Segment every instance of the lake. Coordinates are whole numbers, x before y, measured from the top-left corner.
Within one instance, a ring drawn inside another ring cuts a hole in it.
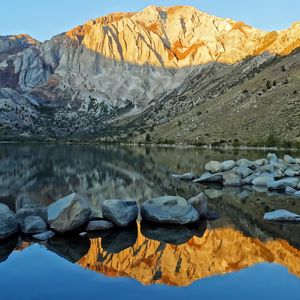
[[[271,210],[283,208],[300,214],[300,199],[249,187],[235,188],[225,188],[218,186],[208,186],[175,180],[170,174],[190,172],[201,174],[205,163],[211,160],[237,159],[242,158],[257,159],[267,156],[265,151],[219,150],[152,147],[76,145],[35,145],[1,144],[0,149],[0,202],[7,204],[15,212],[30,200],[30,204],[47,206],[59,198],[75,192],[87,195],[92,206],[98,207],[105,199],[135,199],[139,204],[147,199],[164,195],[179,195],[187,199],[205,190],[209,197],[208,208],[220,216],[215,220],[204,220],[195,227],[162,226],[154,228],[141,222],[129,228],[86,236],[55,237],[46,242],[37,243],[26,236],[17,236],[0,243],[0,283],[1,299],[9,300],[36,299],[93,299],[97,298],[112,299],[193,299],[199,298],[216,299],[273,299],[298,298],[300,293],[300,224],[287,224],[267,222],[263,220],[264,213]]]

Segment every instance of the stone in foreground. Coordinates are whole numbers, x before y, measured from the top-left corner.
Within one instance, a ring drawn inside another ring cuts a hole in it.
[[[121,227],[125,227],[135,222],[138,216],[138,209],[137,205],[135,201],[120,200],[114,199],[110,199],[112,200],[105,200],[103,203],[102,209],[103,217],[108,220],[112,222],[116,225]]]
[[[0,203],[0,240],[8,237],[19,231],[18,224],[17,220],[14,213],[9,209],[9,207],[4,204]]]
[[[76,193],[70,195],[58,200],[52,204],[48,208],[48,223],[52,229],[58,232],[62,233],[78,229],[86,223],[88,222],[91,212],[91,210],[85,197]]]
[[[37,216],[27,216],[21,226],[21,231],[26,234],[36,234],[47,231],[48,227],[47,224],[41,217]]]
[[[104,220],[92,220],[94,221],[90,221],[85,229],[87,231],[95,231],[106,230],[110,229],[114,227],[114,224],[111,222]]]
[[[174,224],[185,224],[197,222],[199,219],[199,214],[197,210],[189,203],[183,198],[178,196],[165,196],[145,201],[142,205],[141,209],[141,213],[143,220],[159,223]]]
[[[300,222],[300,215],[298,215],[287,210],[281,209],[271,212],[265,213],[264,218],[265,220],[270,221],[276,221],[296,222]]]

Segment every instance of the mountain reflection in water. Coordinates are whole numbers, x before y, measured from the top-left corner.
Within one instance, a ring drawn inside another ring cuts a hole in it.
[[[55,237],[41,245],[72,263],[109,276],[124,276],[133,278],[146,285],[156,283],[177,286],[188,286],[197,280],[215,275],[233,272],[264,262],[280,264],[288,269],[291,274],[300,277],[300,247],[299,224],[281,224],[266,222],[262,218],[265,211],[281,208],[288,209],[300,214],[300,201],[280,194],[271,194],[263,190],[255,190],[249,187],[237,188],[225,188],[213,185],[208,191],[211,196],[207,207],[221,215],[217,221],[204,221],[196,227],[156,226],[142,222],[135,227],[98,233],[84,237]],[[145,148],[140,147],[78,146],[36,146],[0,145],[0,202],[4,202],[14,210],[27,205],[48,205],[60,197],[76,191],[87,195],[93,207],[100,212],[103,200],[111,198],[134,199],[140,203],[146,199],[167,194],[178,195],[188,198],[208,188],[197,184],[175,180],[169,176],[173,173],[195,172],[201,174],[203,165],[209,160],[238,159],[244,157],[255,159],[267,155],[263,152],[253,151],[217,151],[197,149]],[[9,261],[11,252],[17,253],[32,246],[33,241],[25,237],[16,237],[0,244],[0,262]],[[34,199],[34,203],[28,203],[24,195],[30,195],[30,199]]]

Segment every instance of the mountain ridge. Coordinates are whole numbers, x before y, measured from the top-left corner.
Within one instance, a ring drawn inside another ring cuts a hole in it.
[[[246,79],[263,66],[273,62],[276,57],[292,56],[293,51],[300,47],[300,22],[295,22],[289,29],[270,32],[259,30],[239,21],[211,16],[190,6],[161,7],[150,6],[138,13],[115,13],[89,21],[66,32],[55,36],[50,40],[41,43],[32,39],[32,44],[14,48],[10,43],[8,49],[0,38],[0,123],[14,135],[37,136],[43,138],[79,137],[88,134],[95,137],[106,136],[119,120],[125,120],[128,135],[137,135],[126,120],[139,115],[148,110],[160,105],[165,116],[158,122],[166,122],[189,109],[190,101],[184,100],[168,110],[164,110],[164,103],[176,92],[183,93],[191,80],[195,81],[195,91],[208,81],[213,87],[216,74],[227,68],[239,71]],[[233,87],[232,79],[228,76],[227,81],[220,82],[220,87],[214,87],[225,93],[228,89],[221,86]],[[157,125],[153,120],[147,126],[141,126],[141,132]],[[14,38],[21,45],[23,36]],[[195,98],[192,102],[200,105],[203,102]],[[211,100],[215,99],[215,94],[206,96]],[[114,129],[114,135],[121,135]],[[172,117],[168,116],[171,110]],[[74,126],[74,122],[80,123]]]

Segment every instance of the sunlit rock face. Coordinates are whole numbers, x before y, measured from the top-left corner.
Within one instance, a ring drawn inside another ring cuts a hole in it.
[[[122,276],[131,277],[146,285],[155,283],[179,286],[187,286],[191,284],[195,281],[206,277],[224,274],[240,270],[256,264],[265,262],[272,263],[276,263],[287,267],[290,272],[297,276],[300,276],[300,251],[290,246],[285,240],[272,240],[263,242],[256,238],[247,237],[237,230],[230,228],[219,228],[207,230],[202,238],[194,236],[188,243],[177,246],[158,241],[147,239],[140,232],[135,244],[131,247],[124,250],[116,254],[110,254],[103,250],[101,246],[101,238],[91,240],[91,246],[88,254],[79,260],[78,262],[82,267],[114,277]]]
[[[162,7],[150,6],[137,13],[116,13],[90,21],[67,32],[54,37],[49,41],[40,44],[26,35],[19,38],[0,38],[0,52],[5,59],[0,63],[0,88],[9,88],[16,89],[37,100],[57,100],[62,106],[81,112],[86,112],[90,96],[111,106],[122,107],[132,103],[134,108],[130,113],[137,113],[147,108],[153,99],[161,99],[181,84],[195,70],[205,73],[210,64],[218,62],[221,68],[250,56],[259,56],[265,52],[282,55],[288,54],[300,45],[299,38],[299,23],[295,23],[289,30],[274,32],[265,32],[251,27],[243,23],[209,15],[189,6]],[[5,110],[6,118],[13,123],[13,118],[25,119],[13,111],[13,103],[9,103]],[[31,124],[33,113],[29,113]],[[19,51],[10,51],[17,48]]]

